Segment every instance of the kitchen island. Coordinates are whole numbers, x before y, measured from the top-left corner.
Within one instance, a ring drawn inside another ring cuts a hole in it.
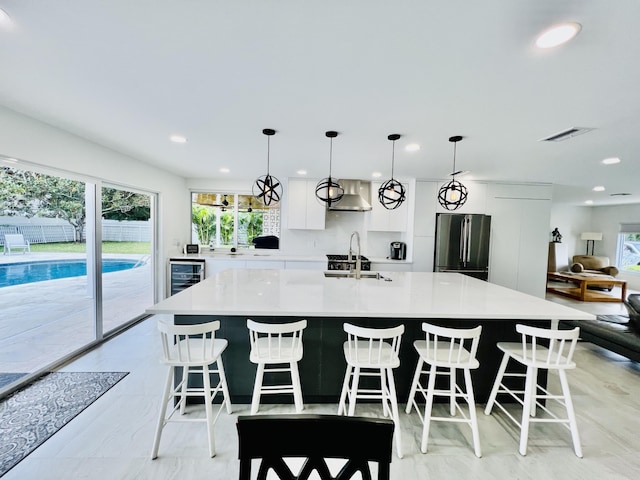
[[[342,385],[345,366],[342,344],[345,339],[342,323],[347,322],[363,326],[386,327],[404,324],[405,328],[400,351],[401,366],[394,371],[400,403],[406,401],[417,359],[412,342],[424,336],[420,326],[423,321],[458,328],[483,327],[478,354],[480,368],[473,373],[474,389],[478,403],[486,402],[500,359],[496,342],[517,340],[515,323],[547,327],[560,320],[592,320],[592,315],[535,297],[456,273],[406,272],[384,272],[377,278],[332,278],[317,270],[277,270],[235,269],[223,271],[147,309],[147,314],[173,314],[176,324],[189,324],[215,320],[221,320],[220,337],[229,340],[229,346],[223,355],[232,401],[236,403],[250,403],[256,366],[249,362],[249,339],[246,323],[247,318],[265,322],[284,322],[308,319],[308,326],[303,335],[304,356],[299,365],[304,398],[306,403],[337,402]],[[272,401],[291,402],[291,398],[272,396]]]

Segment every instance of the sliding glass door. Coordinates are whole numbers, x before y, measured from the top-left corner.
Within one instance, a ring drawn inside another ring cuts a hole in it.
[[[106,333],[117,329],[134,318],[143,315],[145,309],[154,303],[153,295],[152,228],[151,212],[154,203],[153,196],[147,193],[137,192],[115,186],[102,186],[101,246],[102,254],[102,330]]]
[[[156,197],[152,194],[83,179],[34,171],[16,166],[0,166],[0,295],[0,393],[21,378],[25,379],[47,369],[143,315],[146,308],[154,303],[153,248],[154,231],[153,212]]]

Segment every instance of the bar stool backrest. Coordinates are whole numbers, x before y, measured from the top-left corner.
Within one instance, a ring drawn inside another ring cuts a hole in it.
[[[163,321],[158,321],[158,328],[160,332],[163,351],[163,362],[170,365],[187,365],[191,363],[201,364],[208,359],[215,359],[219,351],[219,347],[220,339],[216,343],[215,333],[220,327],[220,321],[215,321],[192,325],[176,325]]]
[[[478,368],[476,357],[482,326],[478,326],[470,329],[447,328],[438,326],[423,322],[421,327],[426,334],[426,359],[429,363],[444,367],[469,368]]]
[[[404,332],[404,325],[388,328],[373,328],[359,327],[345,322],[344,329],[347,334],[348,352],[348,357],[371,366],[397,366],[398,360],[398,356],[402,335]]]
[[[307,320],[302,320],[294,322],[274,324],[262,323],[247,319],[247,324],[250,334],[251,355],[253,359],[268,363],[276,363],[279,361],[287,362],[301,360],[303,353],[303,348],[302,339],[303,331],[307,325]]]
[[[389,480],[394,425],[391,420],[385,419],[328,415],[271,415],[237,416],[237,427],[239,444],[240,480],[250,480],[251,476],[251,459],[261,459],[257,476],[257,480],[265,480],[270,471],[283,479],[308,479],[314,471],[323,480],[348,480],[359,474],[356,478],[371,479],[372,477],[368,462],[376,462],[378,466],[378,480]],[[344,459],[348,461],[337,475],[330,471],[328,459]],[[300,471],[295,474],[285,461],[284,458],[301,458],[305,460]]]
[[[518,324],[515,330],[522,335],[521,339],[522,349],[522,358],[526,363],[530,363],[537,368],[566,369],[575,368],[576,364],[572,359],[579,335],[579,327],[569,330],[558,330],[534,327]]]

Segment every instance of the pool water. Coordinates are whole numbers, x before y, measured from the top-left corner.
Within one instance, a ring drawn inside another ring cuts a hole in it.
[[[82,260],[53,260],[49,261],[45,261],[23,262],[0,265],[0,287],[50,280],[80,276],[86,276],[86,261]],[[114,259],[102,259],[102,272],[106,273],[124,270],[134,268],[138,264],[138,260]]]

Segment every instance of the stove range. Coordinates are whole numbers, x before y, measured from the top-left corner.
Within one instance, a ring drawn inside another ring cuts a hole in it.
[[[355,256],[353,256],[351,263],[347,255],[327,254],[328,261],[327,270],[355,270],[356,263]],[[361,262],[361,271],[371,271],[371,263],[369,259],[362,255],[360,256]]]

